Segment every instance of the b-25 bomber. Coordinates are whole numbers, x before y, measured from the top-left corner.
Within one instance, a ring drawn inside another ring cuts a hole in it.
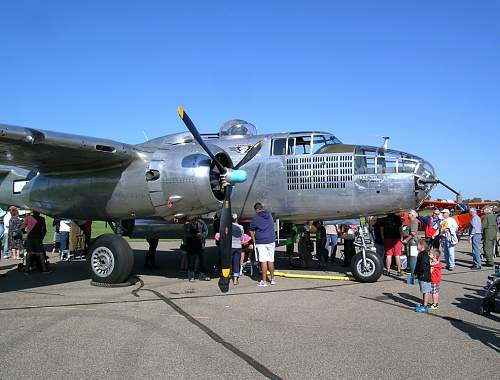
[[[253,203],[261,202],[283,223],[300,223],[311,220],[326,220],[385,214],[403,209],[416,208],[428,195],[438,181],[431,163],[414,155],[381,147],[344,144],[330,132],[311,131],[265,134],[259,135],[253,125],[242,120],[232,120],[224,124],[218,133],[201,135],[183,109],[179,108],[179,115],[189,131],[164,136],[135,145],[110,140],[15,126],[0,124],[0,203],[36,210],[53,217],[81,220],[101,220],[113,223],[116,233],[103,235],[95,239],[88,252],[88,263],[93,281],[119,284],[131,275],[134,257],[132,250],[122,235],[165,238],[171,224],[186,217],[216,213],[220,218],[220,245],[221,281],[228,284],[229,278],[231,240],[231,212],[237,212],[242,219],[254,217]],[[377,255],[363,250],[352,259],[351,268],[357,280],[367,282],[375,281],[381,276],[383,264]]]

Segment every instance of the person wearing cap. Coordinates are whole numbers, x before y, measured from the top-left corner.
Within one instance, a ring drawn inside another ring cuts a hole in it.
[[[474,208],[470,208],[469,213],[471,216],[470,231],[469,238],[472,245],[473,264],[470,269],[481,269],[481,260],[480,245],[482,238],[482,226],[480,217],[477,214],[477,210]]]
[[[492,212],[492,208],[488,206],[483,209],[484,215],[482,222],[483,243],[484,255],[486,262],[485,266],[490,267],[494,266],[493,255],[493,250],[497,234],[497,230],[496,219]]]
[[[450,216],[450,212],[447,208],[442,210],[443,219],[441,223],[441,244],[443,249],[445,260],[446,268],[451,271],[455,268],[455,246],[458,242],[457,233],[458,229],[458,225],[455,219]]]
[[[439,209],[435,209],[433,213],[432,220],[432,228],[433,228],[435,232],[431,240],[431,248],[435,248],[438,249],[440,248],[440,232],[441,222],[443,218],[443,217]]]
[[[425,239],[427,243],[430,248],[439,248],[440,244],[440,213],[439,209],[435,209],[431,215],[425,216],[418,216],[417,218],[424,226],[425,235]]]
[[[232,215],[232,252],[231,256],[232,260],[232,267],[233,285],[238,285],[241,266],[241,257],[242,243],[244,232],[243,226],[238,223],[238,216],[235,212]]]

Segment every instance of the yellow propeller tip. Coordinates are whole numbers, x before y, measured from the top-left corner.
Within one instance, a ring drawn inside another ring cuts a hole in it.
[[[184,111],[182,107],[180,105],[178,108],[178,113],[181,119],[182,119],[184,115]]]

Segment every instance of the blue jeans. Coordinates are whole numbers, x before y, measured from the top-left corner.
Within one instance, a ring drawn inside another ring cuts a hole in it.
[[[10,255],[9,248],[8,236],[8,232],[4,229],[3,242],[3,253],[4,257],[8,257]]]
[[[331,247],[331,250],[329,250],[331,254],[331,260],[333,261],[335,258],[337,249],[338,239],[338,235],[327,234],[326,237],[326,247],[325,247],[328,251],[328,247]],[[329,257],[325,258],[328,259],[328,258]]]
[[[376,250],[376,253],[380,256],[382,260],[384,260],[385,252],[385,248],[383,244],[378,243],[374,243],[374,246]]]
[[[241,248],[232,248],[232,269],[233,277],[238,277],[240,272],[241,266],[240,268],[241,252]]]
[[[63,259],[65,254],[67,255],[66,257],[70,258],[69,257],[69,232],[60,232],[60,257],[61,261]]]
[[[446,267],[453,268],[455,267],[455,247],[451,243],[446,240],[442,240],[441,244],[443,249]]]
[[[0,225],[0,252],[2,252],[1,245],[1,241],[3,240],[4,236],[4,226],[1,222]]]
[[[473,261],[473,265],[479,268],[481,267],[481,255],[480,246],[482,238],[482,235],[479,233],[472,235],[472,249]]]

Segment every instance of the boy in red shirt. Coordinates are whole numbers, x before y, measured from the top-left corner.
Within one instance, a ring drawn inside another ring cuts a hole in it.
[[[439,294],[441,279],[441,274],[442,264],[439,260],[440,256],[440,250],[436,248],[433,248],[429,255],[431,262],[431,289],[432,303],[429,307],[429,309],[437,309],[439,306]]]

